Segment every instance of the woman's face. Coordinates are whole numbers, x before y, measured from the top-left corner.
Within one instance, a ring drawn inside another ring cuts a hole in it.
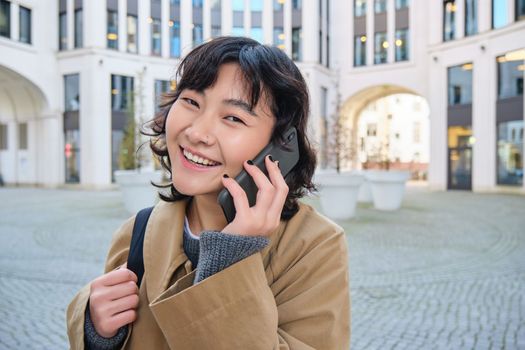
[[[250,112],[246,91],[238,64],[222,64],[218,73],[218,78],[214,85],[201,92],[193,90],[183,90],[170,109],[166,123],[166,139],[171,165],[173,185],[180,193],[191,196],[210,193],[217,194],[223,188],[221,179],[224,173],[234,178],[242,169],[244,161],[252,159],[269,143],[275,123],[275,119],[263,97]]]

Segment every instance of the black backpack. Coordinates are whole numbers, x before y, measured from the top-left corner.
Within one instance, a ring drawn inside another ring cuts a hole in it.
[[[134,224],[127,262],[127,268],[132,271],[136,274],[138,278],[137,284],[140,288],[141,281],[144,273],[143,250],[144,239],[146,226],[151,213],[154,207],[149,207],[141,210],[137,213]]]

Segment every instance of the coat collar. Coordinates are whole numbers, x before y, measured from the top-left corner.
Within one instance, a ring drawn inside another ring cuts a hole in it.
[[[183,230],[185,211],[188,200],[180,200],[175,202],[168,202],[160,201],[153,210],[147,226],[144,241],[144,262],[146,285],[149,300],[153,300],[167,289],[171,278],[176,269],[188,259],[184,253],[183,246]]]

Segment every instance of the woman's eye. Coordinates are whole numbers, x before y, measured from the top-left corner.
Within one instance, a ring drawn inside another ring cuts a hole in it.
[[[226,119],[227,119],[234,122],[238,123],[242,123],[244,124],[243,120],[240,119],[240,118],[233,116],[227,116]]]
[[[190,104],[196,107],[199,107],[199,104],[194,100],[190,98],[184,97],[181,99],[183,100],[189,104]]]

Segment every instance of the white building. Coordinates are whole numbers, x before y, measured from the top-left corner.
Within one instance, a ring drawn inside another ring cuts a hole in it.
[[[434,1],[381,0],[19,0],[0,0],[0,172],[7,183],[25,183],[55,186],[74,181],[91,188],[111,185],[113,169],[117,168],[118,146],[125,123],[130,93],[140,91],[141,102],[135,105],[136,119],[152,117],[155,109],[155,95],[168,87],[179,58],[197,44],[213,36],[234,34],[250,36],[262,42],[279,46],[295,60],[309,84],[312,100],[310,133],[321,148],[328,145],[323,127],[341,100],[340,116],[352,130],[354,143],[358,143],[357,126],[364,107],[379,98],[398,93],[415,94],[425,99],[430,109],[430,154],[429,183],[432,189],[469,188],[478,191],[508,189],[523,193],[523,139],[516,135],[523,135],[523,82],[525,51],[525,0],[456,0]]]

